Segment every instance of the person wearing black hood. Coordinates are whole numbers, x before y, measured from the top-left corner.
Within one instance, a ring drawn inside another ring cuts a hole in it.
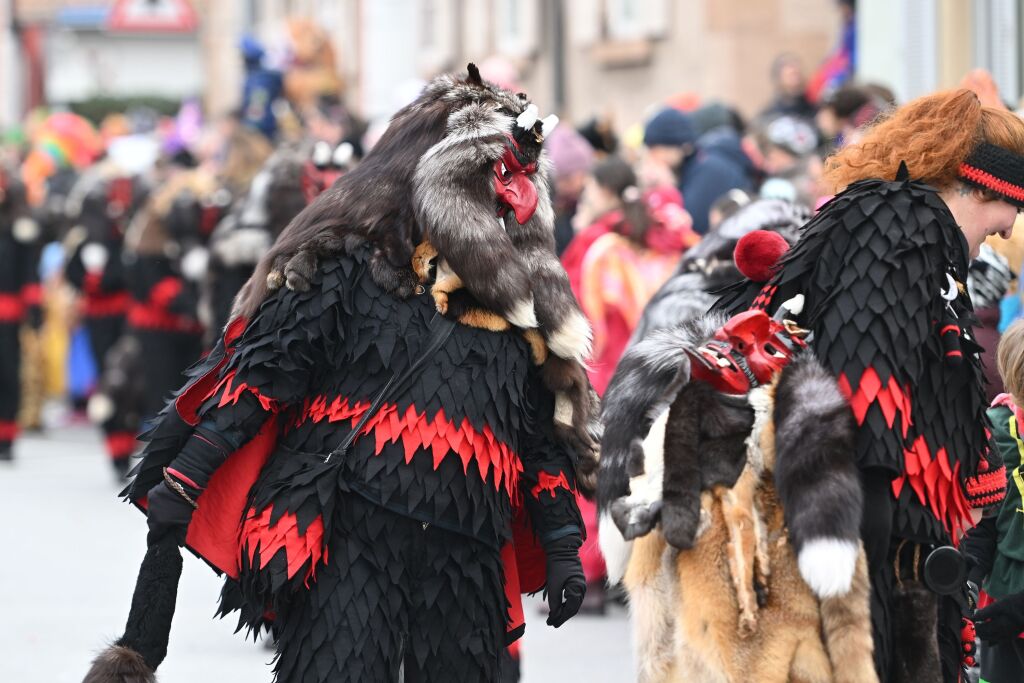
[[[686,210],[692,215],[694,231],[702,235],[708,231],[710,209],[715,200],[734,188],[749,190],[752,186],[750,174],[753,166],[741,147],[738,135],[709,135],[719,130],[711,131],[699,140],[691,116],[672,108],[665,108],[647,123],[644,133],[644,144],[650,159],[668,166],[674,170]]]
[[[758,117],[761,121],[768,121],[781,116],[792,116],[810,121],[814,120],[817,109],[808,99],[806,93],[807,84],[802,61],[795,53],[780,53],[773,61],[771,69],[771,77],[774,89],[774,98]]]

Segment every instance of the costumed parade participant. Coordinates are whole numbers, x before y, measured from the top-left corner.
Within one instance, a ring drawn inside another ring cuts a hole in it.
[[[13,460],[13,445],[19,431],[18,416],[21,393],[21,327],[27,323],[38,330],[42,322],[42,294],[37,267],[39,251],[40,226],[31,218],[24,185],[8,171],[0,169],[0,461]]]
[[[257,264],[289,222],[311,201],[334,182],[353,162],[352,146],[346,142],[333,147],[324,140],[310,145],[288,146],[278,149],[254,178],[248,191],[216,229],[210,237],[208,270],[203,282],[203,309],[208,311],[210,318],[206,327],[214,342],[227,324],[235,296],[252,274]]]
[[[238,611],[244,627],[271,627],[277,640],[276,681],[396,681],[402,667],[405,681],[494,681],[502,648],[524,631],[520,592],[546,590],[550,624],[558,627],[577,612],[586,590],[578,553],[583,531],[574,493],[594,486],[593,400],[582,363],[588,354],[589,332],[553,250],[553,215],[540,144],[557,119],[542,120],[527,99],[484,82],[471,64],[468,76],[435,78],[414,103],[399,111],[370,155],[313,202],[287,227],[241,292],[225,335],[146,436],[148,444],[127,497],[149,511],[148,544],[125,634],[96,660],[87,682],[115,681],[126,671],[149,677],[165,656],[183,543],[227,576],[220,611]]]
[[[806,227],[800,241],[775,268],[757,268],[720,303],[729,313],[764,311],[775,318],[788,303],[802,298],[799,312],[789,308],[792,324],[809,331],[805,341],[845,395],[857,426],[851,440],[864,512],[859,528],[871,581],[871,625],[875,664],[880,681],[959,680],[962,656],[961,627],[971,603],[957,563],[948,549],[971,523],[971,508],[995,504],[1004,496],[1005,474],[996,457],[990,464],[981,369],[972,327],[972,305],[965,286],[968,262],[988,235],[1008,236],[1024,197],[1024,121],[1005,111],[983,107],[972,92],[960,91],[927,96],[906,105],[831,160],[828,177],[840,192]],[[820,495],[786,505],[784,483],[776,471],[775,481],[786,509],[789,534],[796,543],[800,573],[815,592],[822,577],[848,576],[857,558],[857,541],[827,528],[848,515],[822,513]],[[643,466],[620,455],[609,460],[605,449],[601,466],[607,470],[609,507],[629,486],[624,477],[643,473]],[[815,547],[805,562],[790,515],[805,515],[817,519],[832,542]],[[826,424],[805,424],[804,450],[827,435]],[[800,420],[800,406],[784,410],[776,403],[776,430],[781,439],[780,419]],[[670,433],[665,432],[665,486],[669,476]],[[643,408],[655,408],[661,394],[647,402],[626,391]],[[819,471],[801,466],[797,476],[819,478]],[[817,490],[833,499],[835,492],[819,481]],[[814,572],[815,559],[831,568],[827,573]],[[645,376],[642,368],[633,367],[632,383]],[[939,568],[951,569],[945,581],[938,580]],[[652,388],[659,384],[646,372]]]
[[[133,215],[145,200],[146,190],[140,178],[128,176],[113,160],[105,159],[83,173],[68,195],[66,213],[74,225],[64,240],[68,255],[64,270],[64,279],[80,293],[80,309],[96,368],[103,369],[110,351],[121,337],[131,298],[127,286],[122,252],[124,233]],[[103,430],[107,451],[116,472],[123,476],[130,467],[129,457],[135,448],[140,423],[130,410],[118,410],[107,394],[102,392],[89,400],[89,417]]]

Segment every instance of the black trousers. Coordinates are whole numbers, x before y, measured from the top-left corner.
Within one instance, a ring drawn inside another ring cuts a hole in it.
[[[980,649],[981,678],[988,683],[1018,683],[1024,680],[1024,640],[1017,638],[1007,642],[995,644],[989,644],[983,643]]]
[[[162,410],[173,391],[178,390],[185,381],[184,371],[200,359],[201,351],[201,336],[196,334],[147,329],[134,331],[140,341],[143,363],[143,376],[145,388],[142,403],[142,414],[147,418],[153,417]]]
[[[0,322],[0,447],[6,448],[10,446],[17,428],[17,419],[21,393],[21,385],[20,370],[21,366],[20,323]]]
[[[319,567],[310,589],[296,594],[276,616],[274,631],[279,646],[275,670],[277,683],[395,683],[402,668],[405,683],[490,683],[498,679],[507,610],[500,551],[469,538],[390,512],[349,492],[339,503],[326,565]]]

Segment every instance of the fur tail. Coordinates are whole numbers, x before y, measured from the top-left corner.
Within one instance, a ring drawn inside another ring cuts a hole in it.
[[[871,619],[870,614],[870,584],[864,550],[858,546],[858,552],[853,579],[850,590],[845,596],[822,599],[821,604],[822,632],[832,665],[835,683],[879,683],[874,666]]]
[[[826,598],[844,595],[851,589],[858,557],[863,498],[854,452],[855,427],[852,412],[833,378],[809,351],[796,357],[782,373],[776,390],[774,411],[776,456],[775,465],[775,481],[802,576],[818,597]]]
[[[657,331],[629,348],[622,357],[604,396],[602,420],[604,424],[598,482],[598,505],[602,510],[607,509],[613,501],[629,493],[629,479],[644,473],[644,456],[642,444],[656,418],[671,405],[682,386],[690,380],[690,363],[686,349],[703,341],[724,321],[720,314],[710,314],[671,329]]]
[[[131,648],[117,645],[112,645],[100,653],[92,662],[90,669],[83,680],[83,683],[156,683],[155,673],[146,663],[142,655]]]

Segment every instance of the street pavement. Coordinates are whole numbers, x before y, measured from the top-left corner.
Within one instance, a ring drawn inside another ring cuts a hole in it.
[[[96,651],[120,634],[129,608],[135,577],[145,550],[145,523],[142,515],[115,497],[118,489],[97,432],[82,426],[49,431],[44,437],[26,436],[16,444],[16,461],[0,465],[0,683],[79,683]],[[160,683],[269,683],[272,653],[234,633],[235,621],[212,618],[221,582],[200,560],[187,554],[167,659],[160,668]],[[579,680],[594,683],[633,681],[630,636],[625,611],[615,606],[606,617],[577,617],[556,631],[545,625],[538,597],[526,605],[528,621],[523,647],[524,683]]]

